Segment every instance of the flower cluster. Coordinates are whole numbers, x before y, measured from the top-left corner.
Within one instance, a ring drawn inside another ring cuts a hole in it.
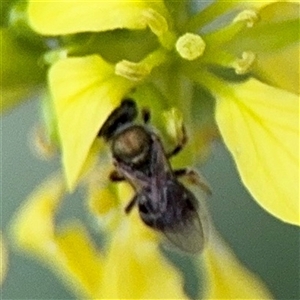
[[[243,182],[254,198],[265,210],[285,222],[299,225],[299,67],[299,4],[290,2],[214,1],[200,8],[198,2],[180,1],[73,1],[29,1],[25,4],[21,2],[7,4],[2,33],[2,65],[3,78],[1,85],[3,96],[2,111],[10,109],[31,92],[41,88],[42,92],[45,139],[39,140],[40,149],[45,153],[59,148],[64,177],[58,176],[49,179],[31,195],[17,216],[13,228],[18,244],[54,266],[78,296],[96,299],[113,298],[140,299],[147,298],[184,299],[190,296],[183,290],[183,280],[176,266],[172,265],[158,247],[161,238],[139,220],[136,210],[129,216],[124,215],[122,201],[130,199],[132,191],[128,185],[122,183],[117,186],[106,179],[110,165],[106,156],[107,150],[97,135],[107,118],[125,97],[133,98],[140,107],[149,107],[153,113],[153,124],[160,130],[170,148],[181,138],[183,121],[192,137],[182,155],[174,159],[174,166],[194,164],[208,157],[211,142],[220,136],[231,153]],[[200,257],[195,257],[193,262],[204,276],[202,297],[206,299],[231,298],[266,299],[272,297],[261,282],[241,265],[213,228],[208,216],[209,229],[207,245]],[[100,252],[94,246],[83,224],[77,222],[55,231],[54,217],[63,196],[79,186],[84,186],[91,212],[105,231],[107,242]]]

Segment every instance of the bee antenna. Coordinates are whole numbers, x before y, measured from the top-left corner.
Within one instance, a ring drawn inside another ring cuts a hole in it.
[[[111,139],[111,138],[120,127],[126,124],[131,122],[136,118],[138,113],[137,108],[135,101],[129,98],[124,98],[126,99],[123,99],[119,107],[116,108],[109,116],[101,128],[98,134],[99,137],[102,137],[107,140]]]

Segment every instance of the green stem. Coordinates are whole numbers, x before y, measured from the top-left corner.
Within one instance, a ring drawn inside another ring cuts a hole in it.
[[[208,89],[214,97],[215,97],[221,94],[225,94],[232,91],[228,87],[228,83],[225,82],[217,77],[207,70],[203,68],[201,71],[196,72],[192,72],[188,69],[184,70],[184,71],[189,78],[193,81]]]
[[[214,47],[207,47],[205,55],[199,60],[199,66],[208,65],[217,65],[229,68],[231,68],[236,60],[236,56],[228,52],[224,51],[221,48],[213,46]],[[195,70],[196,65],[192,65],[193,69]]]

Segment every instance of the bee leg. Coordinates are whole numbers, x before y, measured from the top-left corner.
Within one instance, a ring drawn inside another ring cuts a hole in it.
[[[125,208],[125,213],[128,214],[129,214],[135,205],[137,201],[137,197],[135,195],[130,201]]]
[[[186,130],[184,125],[182,125],[182,136],[180,141],[179,139],[177,146],[170,152],[166,154],[167,158],[171,158],[172,156],[176,155],[183,149],[186,144],[188,139],[187,137]]]
[[[141,112],[142,116],[142,118],[145,124],[149,123],[151,118],[151,113],[149,109],[147,108],[142,108]]]
[[[110,173],[109,178],[110,180],[114,182],[118,182],[126,180],[125,179],[120,173],[115,170],[114,170]]]
[[[192,185],[193,184],[200,186],[208,195],[211,195],[212,193],[211,189],[205,178],[197,172],[191,169],[176,169],[178,170],[174,170],[174,174],[177,178],[178,177],[186,176]]]

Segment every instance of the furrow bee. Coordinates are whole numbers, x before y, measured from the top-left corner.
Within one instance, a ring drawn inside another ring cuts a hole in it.
[[[177,146],[170,152],[166,152],[159,137],[148,124],[151,118],[150,111],[143,109],[142,114],[143,124],[137,124],[138,109],[135,101],[131,99],[124,99],[119,106],[110,115],[100,130],[98,135],[110,144],[115,169],[110,176],[111,181],[121,181],[126,180],[135,189],[135,195],[125,208],[127,215],[137,205],[140,217],[146,225],[164,234],[170,242],[180,249],[192,253],[199,253],[203,247],[205,234],[203,224],[198,212],[199,208],[199,203],[193,193],[177,179],[182,176],[188,176],[197,177],[196,172],[185,169],[173,170],[168,160],[182,150],[187,141],[184,126],[183,130],[183,138]],[[209,194],[209,189],[205,183],[197,179],[197,183]]]

